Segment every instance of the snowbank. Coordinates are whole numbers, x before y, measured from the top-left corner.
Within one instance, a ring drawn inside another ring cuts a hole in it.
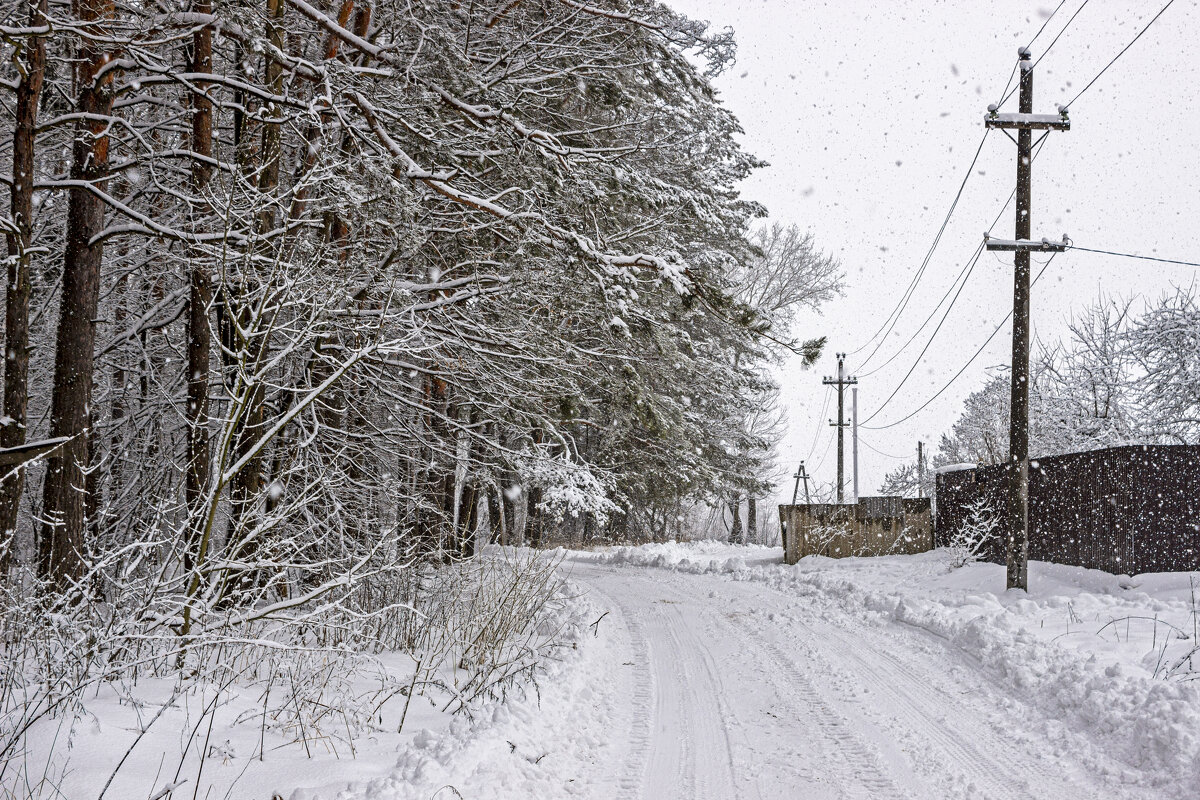
[[[354,782],[329,783],[323,788],[296,790],[287,800],[426,800],[432,797],[469,797],[473,800],[505,800],[522,797],[553,798],[563,796],[562,774],[578,774],[605,745],[612,710],[597,702],[594,677],[607,669],[607,647],[612,631],[608,626],[593,625],[603,612],[576,590],[572,605],[546,624],[561,627],[567,645],[559,660],[548,662],[532,683],[501,700],[491,699],[473,705],[470,714],[432,721],[436,725],[419,729],[398,751],[387,775]]]
[[[539,756],[551,750],[548,741],[574,724],[569,715],[592,720],[601,712],[590,706],[586,658],[602,658],[608,629],[589,627],[602,613],[575,585],[560,584],[520,644],[527,653],[536,646],[544,656],[536,668],[502,684],[494,671],[495,689],[467,702],[465,712],[456,714],[454,666],[436,674],[444,688],[406,698],[413,677],[415,658],[404,652],[363,655],[318,651],[280,659],[276,678],[251,685],[207,682],[178,676],[102,683],[84,697],[78,715],[41,719],[27,732],[23,754],[9,764],[0,786],[0,797],[146,798],[174,785],[173,797],[284,798],[288,800],[330,800],[335,797],[428,798],[450,785],[472,798],[557,797],[548,763],[539,763]],[[309,696],[290,701],[303,683],[316,684],[319,697]],[[541,702],[556,715],[534,726],[529,721],[542,715]],[[330,713],[308,710],[314,702],[326,706]],[[439,796],[454,797],[449,788]]]

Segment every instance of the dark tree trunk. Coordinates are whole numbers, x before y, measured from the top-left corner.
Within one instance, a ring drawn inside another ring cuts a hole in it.
[[[744,543],[744,533],[742,525],[740,510],[740,497],[735,495],[729,503],[729,507],[732,514],[732,525],[729,539],[730,543],[736,544],[740,544]]]
[[[209,310],[212,300],[211,277],[203,260],[197,254],[193,256],[189,277],[190,290],[189,295],[186,421],[188,428],[185,498],[194,526],[188,533],[191,540],[185,550],[185,562],[190,562],[200,537],[205,517],[201,510],[202,500],[209,486],[211,469],[208,426],[211,336]],[[212,157],[213,110],[211,101],[201,94],[210,84],[198,79],[195,84],[199,91],[192,96],[193,109],[191,146],[196,156],[192,162],[190,181],[194,192],[201,194],[210,180],[212,168],[207,159]],[[205,26],[193,34],[193,72],[200,75],[212,73],[212,31]],[[212,12],[211,0],[194,0],[193,9],[198,15]]]
[[[506,543],[504,517],[504,503],[502,491],[492,491],[488,498],[489,541],[503,545]]]
[[[38,107],[45,73],[45,42],[40,36],[27,41],[24,74],[17,88],[13,138],[13,182],[10,207],[12,222],[18,231],[7,233],[8,262],[5,313],[5,356],[3,412],[10,420],[0,428],[0,447],[13,447],[25,443],[28,397],[30,272],[34,181],[34,153]],[[17,517],[25,479],[24,468],[18,468],[0,487],[0,581],[6,577],[10,563],[17,525]],[[48,0],[33,0],[29,5],[29,27],[36,27],[44,22]]]
[[[760,543],[759,538],[757,516],[757,505],[754,497],[748,497],[747,502],[747,541],[754,544]]]
[[[460,533],[460,539],[458,547],[459,553],[462,557],[467,558],[474,556],[479,523],[479,496],[478,485],[474,482],[468,482],[463,490],[459,511]]]
[[[84,574],[85,470],[88,460],[88,434],[94,362],[95,326],[104,243],[92,241],[104,226],[104,201],[85,188],[75,186],[69,189],[61,311],[57,334],[50,436],[73,437],[49,459],[43,497],[43,524],[39,541],[39,571],[61,588]],[[97,78],[100,68],[113,58],[91,39],[81,41],[76,67],[79,90],[77,110],[89,116],[78,123],[73,149],[72,180],[104,187],[108,163],[107,118],[112,114],[112,70]],[[103,22],[115,18],[113,0],[80,0],[79,17],[85,23]]]
[[[529,488],[527,496],[526,531],[526,539],[530,547],[538,548],[542,546],[544,534],[544,515],[538,506],[542,501],[542,489],[538,487]]]

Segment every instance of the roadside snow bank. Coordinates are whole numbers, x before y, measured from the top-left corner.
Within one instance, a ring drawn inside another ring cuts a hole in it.
[[[592,769],[609,742],[612,707],[596,688],[596,675],[604,673],[611,627],[595,624],[603,612],[570,583],[571,603],[543,624],[557,628],[564,647],[559,658],[545,663],[532,682],[500,699],[490,699],[471,706],[470,714],[457,716],[445,730],[422,729],[399,751],[395,766],[387,776],[346,786],[342,791],[298,790],[288,800],[349,800],[368,797],[372,800],[426,800],[431,797],[467,797],[480,800],[523,797],[560,797],[569,791],[567,775],[578,775]]]
[[[476,562],[428,571],[422,576],[425,595],[410,616],[391,616],[391,629],[374,628],[376,635],[409,646],[372,653],[344,646],[283,645],[258,638],[256,651],[229,642],[202,675],[166,667],[96,682],[62,715],[37,717],[20,735],[18,751],[0,765],[0,798],[147,798],[165,792],[173,797],[329,799],[335,797],[406,797],[454,796],[451,786],[471,797],[520,797],[529,785],[537,796],[558,797],[561,791],[546,791],[550,752],[558,760],[586,755],[588,747],[566,752],[529,720],[540,716],[539,701],[583,716],[590,712],[583,653],[603,649],[605,629],[595,636],[590,627],[601,614],[579,589],[564,581],[557,561],[537,551],[489,553]],[[9,719],[0,714],[0,738],[13,735]],[[375,788],[367,792],[354,787],[374,780]],[[413,638],[403,639],[403,624]]]
[[[789,595],[837,605],[870,624],[900,624],[922,630],[977,663],[1020,702],[1039,707],[1068,728],[1083,733],[1137,775],[1123,777],[1156,785],[1195,786],[1200,777],[1200,658],[1196,637],[1200,629],[1200,573],[1166,573],[1130,577],[1048,563],[1030,562],[1030,594],[1004,591],[1004,567],[979,562],[952,571],[944,550],[911,556],[833,559],[813,555],[790,567],[782,564],[782,548],[739,547],[717,542],[671,542],[639,547],[619,547],[596,553],[571,553],[570,560],[652,567],[694,574],[721,574],[735,581],[762,581]]]

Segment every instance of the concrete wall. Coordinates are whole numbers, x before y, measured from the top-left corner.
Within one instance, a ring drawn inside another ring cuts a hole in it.
[[[914,500],[897,497],[860,498],[857,505],[807,504],[779,506],[781,524],[785,530],[785,562],[791,565],[807,555],[817,554],[835,558],[854,556],[873,556],[891,554],[913,554],[929,551],[933,546],[933,527],[929,499]]]

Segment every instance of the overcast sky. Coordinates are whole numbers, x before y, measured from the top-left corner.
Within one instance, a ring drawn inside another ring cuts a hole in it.
[[[1028,43],[1059,2],[929,1],[667,0],[676,10],[737,32],[739,62],[716,81],[724,100],[743,122],[745,147],[771,164],[745,183],[744,194],[767,205],[773,220],[799,223],[841,259],[849,278],[846,296],[804,320],[799,336],[828,335],[827,355],[813,372],[790,366],[780,374],[791,423],[780,452],[791,473],[803,458],[821,483],[834,481],[833,429],[821,414],[825,391],[820,378],[837,370],[833,353],[861,349],[900,299],[924,257],[981,140],[986,105],[999,100],[1021,44]],[[1051,134],[1033,169],[1033,236],[1058,238],[1066,232],[1077,245],[1200,262],[1200,44],[1200,3],[1178,0],[1071,108],[1072,131]],[[914,364],[941,312],[910,347],[872,375],[918,328],[951,285],[1015,186],[1015,146],[999,131],[989,135],[957,210],[908,308],[878,353],[860,370],[874,343],[847,359],[848,370],[859,372],[860,423],[871,417]],[[931,346],[903,387],[870,424],[891,424],[918,408],[961,368],[1012,308],[1011,254],[984,254]],[[1062,337],[1069,317],[1101,295],[1152,298],[1195,280],[1195,268],[1072,252],[1057,256],[1033,291],[1034,335],[1050,343]],[[1035,69],[1034,112],[1051,113],[1081,90],[1160,10],[1162,1],[1091,0]],[[920,414],[892,428],[860,431],[861,494],[875,494],[886,472],[914,452],[919,439],[933,446],[958,416],[964,397],[982,384],[988,370],[1008,363],[1012,334],[1006,326],[959,379]],[[1031,48],[1037,59],[1084,0],[1067,0]],[[992,233],[1013,238],[1011,204]],[[1016,111],[1015,95],[1004,108]]]

